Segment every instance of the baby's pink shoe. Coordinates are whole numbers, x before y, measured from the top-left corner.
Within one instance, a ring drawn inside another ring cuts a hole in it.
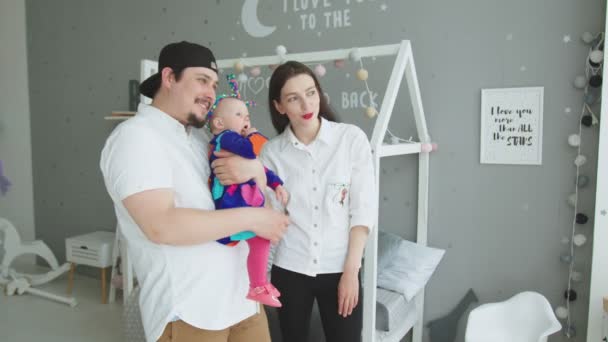
[[[265,305],[276,307],[282,307],[282,303],[276,298],[280,296],[280,292],[271,284],[268,284],[260,286],[254,288],[250,288],[246,298],[252,300],[256,301]]]
[[[275,296],[276,297],[280,297],[281,295],[281,294],[278,289],[271,284],[269,282],[266,286],[269,288],[269,292]]]

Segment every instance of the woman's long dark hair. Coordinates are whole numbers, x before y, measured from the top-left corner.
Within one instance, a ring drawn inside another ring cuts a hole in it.
[[[269,101],[268,105],[273,126],[280,135],[283,132],[289,123],[288,117],[278,112],[274,104],[274,101],[280,102],[281,98],[281,91],[287,81],[293,77],[302,74],[309,75],[314,81],[320,98],[319,109],[319,116],[331,121],[338,121],[336,114],[329,105],[319,82],[316,76],[310,68],[300,62],[294,61],[288,61],[276,68],[271,76],[269,84]]]

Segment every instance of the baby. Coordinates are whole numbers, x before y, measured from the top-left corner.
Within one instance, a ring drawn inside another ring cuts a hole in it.
[[[213,138],[210,142],[209,155],[209,163],[218,158],[212,152],[221,150],[225,150],[246,158],[255,159],[268,139],[250,125],[248,106],[254,103],[242,101],[238,93],[238,85],[233,75],[229,75],[228,80],[234,92],[232,96],[220,95],[208,115],[208,122]],[[247,263],[250,286],[247,298],[270,306],[281,307],[281,302],[276,298],[280,296],[279,291],[267,281],[266,273],[270,247],[270,241],[257,236],[252,231],[244,231],[217,241],[230,246],[236,245],[240,240],[246,240],[250,248]],[[259,185],[252,180],[245,183],[223,187],[212,171],[209,182],[216,209],[221,209],[241,207],[263,207],[265,203],[263,190],[268,186],[274,190],[278,200],[285,206],[288,200],[288,192],[284,189],[282,180],[270,170],[265,168],[267,179],[267,185]]]

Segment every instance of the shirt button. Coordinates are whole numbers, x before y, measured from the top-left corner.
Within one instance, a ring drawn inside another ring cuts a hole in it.
[[[314,209],[317,210],[320,208],[317,206],[315,206]]]
[[[314,246],[318,246],[318,244],[315,240],[314,245]]]
[[[315,264],[317,264],[318,263],[317,259],[314,259],[313,262]]]
[[[316,224],[313,225],[315,229],[316,228],[319,226]]]
[[[313,175],[316,171],[314,168],[312,171]]]
[[[318,189],[315,187],[313,187],[313,191],[316,191]]]

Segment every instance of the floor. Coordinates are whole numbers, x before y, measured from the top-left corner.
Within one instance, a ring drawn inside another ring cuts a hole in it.
[[[78,305],[73,308],[65,304],[59,303],[43,298],[27,294],[19,296],[6,296],[3,288],[0,294],[0,342],[31,342],[35,341],[54,342],[94,342],[123,341],[122,311],[123,313],[122,297],[118,297],[116,303],[108,304],[101,304],[101,289],[100,280],[77,273],[74,278],[73,295],[78,300]],[[50,283],[36,288],[58,295],[65,295],[67,287],[67,275],[63,275]],[[276,342],[281,342],[276,313],[269,309],[268,313],[272,340]],[[324,342],[317,313],[313,318],[310,341]],[[20,272],[37,273],[47,271],[43,267],[23,265],[15,266]]]
[[[43,298],[27,294],[19,296],[6,296],[3,288],[0,294],[0,342],[32,342],[36,341],[53,342],[94,342],[123,341],[122,310],[123,312],[122,297],[118,297],[116,303],[108,304],[101,304],[101,289],[100,280],[77,273],[74,278],[73,295],[78,300],[78,305],[73,308],[65,304],[59,303]],[[63,275],[52,282],[37,288],[59,295],[65,295],[67,287],[67,275]],[[312,318],[309,341],[324,342],[324,338],[318,313],[315,306]],[[281,342],[276,312],[272,310],[267,310],[272,338],[273,342]],[[41,267],[22,265],[18,269],[23,272],[33,273],[46,271]]]
[[[67,305],[39,297],[27,294],[19,296],[6,296],[3,288],[0,297],[0,340],[4,342],[30,342],[34,341],[55,342],[78,341],[94,342],[123,341],[121,320],[122,302],[110,304],[101,304],[101,287],[99,279],[91,278],[77,273],[74,278],[73,296],[77,299],[78,305],[73,308]],[[59,295],[65,295],[67,287],[67,276],[64,275],[52,282],[38,288]],[[36,272],[44,269],[35,267]],[[26,272],[32,272],[29,268]]]

